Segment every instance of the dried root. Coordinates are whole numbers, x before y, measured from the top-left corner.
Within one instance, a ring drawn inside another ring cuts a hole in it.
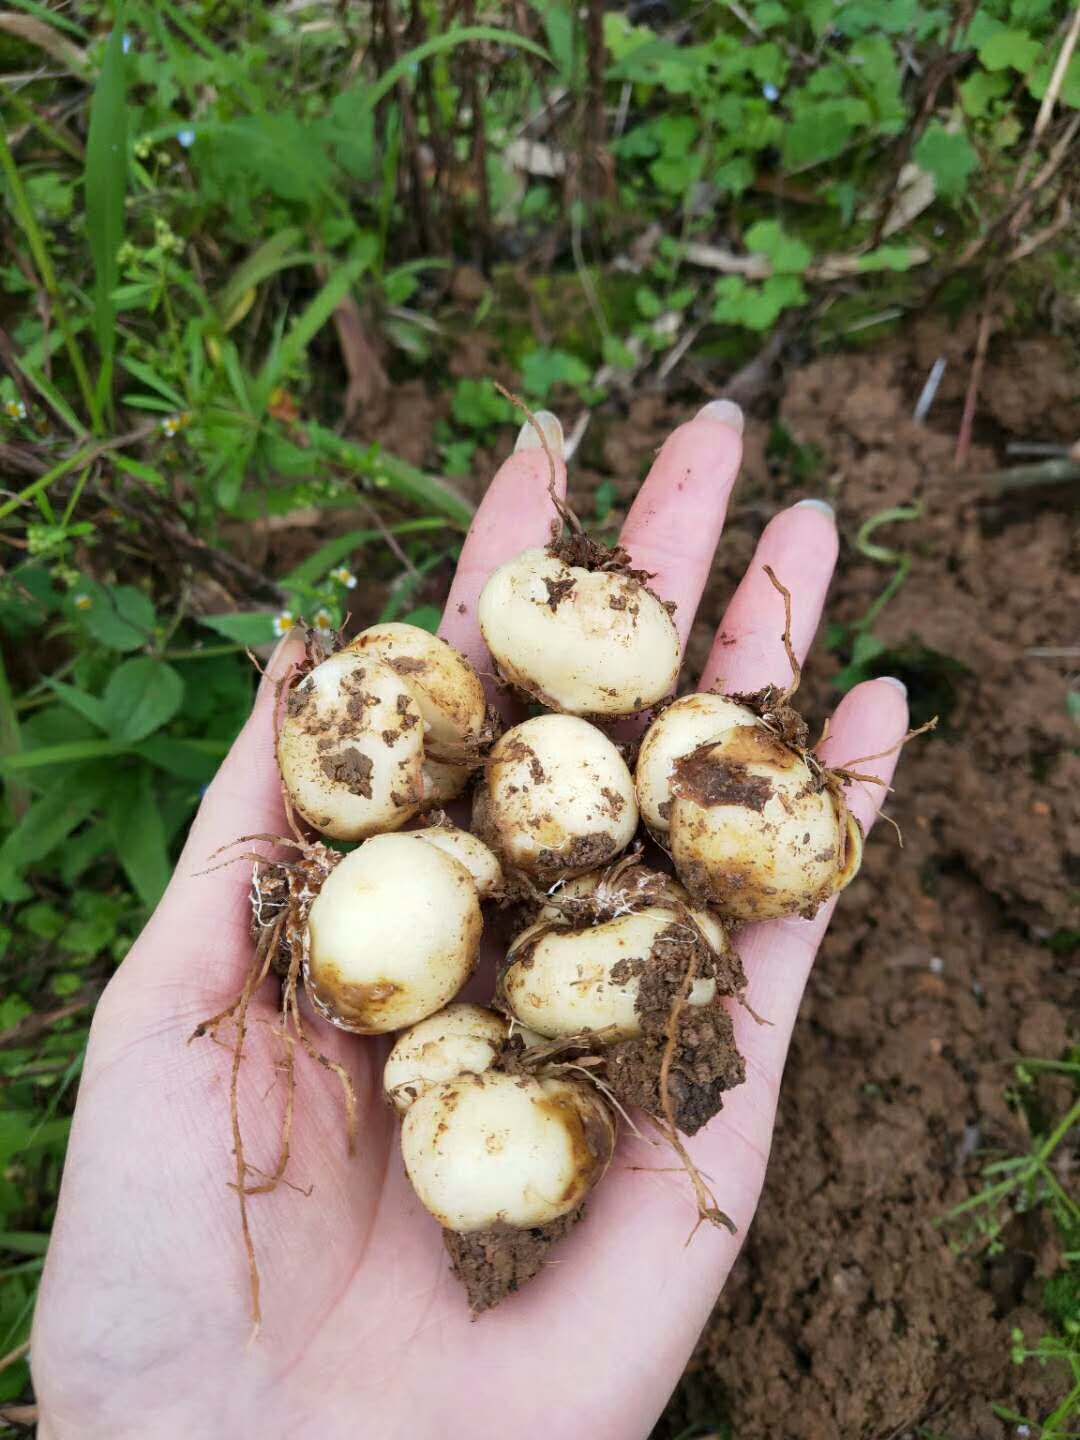
[[[261,1326],[260,1275],[249,1221],[248,1198],[271,1193],[287,1179],[295,1112],[295,1047],[298,1042],[308,1056],[338,1077],[344,1096],[348,1153],[355,1154],[358,1126],[358,1104],[353,1081],[344,1067],[320,1052],[308,1036],[299,1010],[298,991],[306,960],[308,910],[323,881],[342,857],[325,846],[298,838],[261,835],[244,837],[240,843],[262,840],[289,847],[298,855],[291,861],[272,860],[252,852],[235,858],[252,860],[251,909],[253,935],[256,941],[255,960],[238,996],[226,1007],[197,1026],[190,1039],[209,1037],[221,1044],[221,1028],[232,1024],[229,1102],[235,1169],[232,1185],[238,1199],[241,1230],[248,1267],[254,1339]],[[281,981],[281,1004],[278,1018],[271,1028],[283,1047],[282,1069],[286,1092],[277,1162],[269,1173],[258,1170],[246,1157],[239,1111],[239,1080],[247,1036],[251,1000],[273,970]]]

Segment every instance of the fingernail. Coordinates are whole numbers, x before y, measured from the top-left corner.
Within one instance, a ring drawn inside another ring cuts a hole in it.
[[[563,428],[557,416],[550,411],[538,411],[535,416],[553,455],[562,459],[564,453],[564,445]],[[515,453],[526,450],[543,449],[540,438],[531,420],[526,420],[519,431],[514,448]]]
[[[724,424],[741,435],[744,431],[744,415],[740,406],[734,401],[727,399],[717,399],[707,403],[697,414],[695,418],[708,420]]]
[[[826,500],[817,498],[808,498],[798,502],[794,508],[808,508],[816,510],[826,515],[835,522],[835,511],[833,506]]]
[[[896,677],[892,676],[878,676],[877,679],[893,686],[901,692],[905,697],[907,694],[907,688],[903,681]]]

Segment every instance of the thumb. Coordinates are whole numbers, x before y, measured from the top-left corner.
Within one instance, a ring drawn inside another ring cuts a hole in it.
[[[288,833],[276,757],[277,713],[284,694],[283,682],[304,656],[303,632],[293,631],[279,643],[262,676],[251,714],[207,790],[195,818],[171,882],[150,924],[155,930],[164,930],[174,945],[180,935],[196,945],[220,946],[224,932],[236,925],[247,936],[247,895],[249,868],[239,858],[252,847],[234,844],[244,837],[258,834],[283,835]]]

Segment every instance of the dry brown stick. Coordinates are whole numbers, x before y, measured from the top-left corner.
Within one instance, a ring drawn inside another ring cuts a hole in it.
[[[1019,192],[1040,140],[1050,121],[1074,50],[1080,37],[1080,4],[1074,10],[1045,93],[1024,155],[1013,182],[1012,193]]]
[[[29,1353],[31,1343],[29,1339],[5,1354],[0,1360],[0,1373],[6,1370],[23,1358]]]
[[[422,245],[427,254],[437,250],[422,169],[420,136],[408,83],[404,77],[397,82],[396,91],[411,171],[416,212]],[[383,0],[381,14],[384,37],[391,66],[398,62],[400,54],[391,0]]]
[[[487,144],[485,106],[481,97],[479,79],[479,59],[467,51],[462,59],[466,69],[466,80],[471,116],[470,158],[474,169],[474,180],[477,187],[478,213],[479,224],[476,231],[476,259],[482,265],[487,260],[492,241],[492,223],[490,193],[487,172]],[[476,0],[465,0],[463,22],[467,27],[476,24]]]
[[[1047,184],[1070,153],[1072,144],[1080,127],[1080,110],[1066,125],[1050,152],[1045,163],[1024,192],[1015,198],[1010,206],[980,235],[970,241],[955,262],[938,279],[934,287],[935,293],[947,279],[970,264],[990,242],[1003,232],[1014,233],[1022,223],[1036,194]]]
[[[0,1421],[9,1424],[30,1427],[37,1424],[39,1416],[38,1406],[34,1404],[27,1405],[16,1405],[0,1407]]]
[[[958,11],[946,42],[946,53],[933,61],[926,77],[924,95],[917,114],[903,135],[890,178],[877,213],[869,245],[870,250],[876,249],[880,243],[886,225],[892,212],[896,188],[900,175],[935,107],[939,90],[944,81],[967,61],[969,56],[967,52],[950,53],[961,25],[964,13],[971,6],[964,6]]]
[[[783,692],[779,703],[786,704],[798,689],[801,679],[801,668],[793,647],[791,630],[792,622],[792,599],[790,591],[780,582],[771,566],[765,564],[764,569],[772,584],[783,597],[785,613],[785,623],[782,639],[792,673],[792,678],[788,687]]]
[[[991,281],[985,296],[977,334],[974,358],[967,388],[954,457],[954,466],[959,469],[965,465],[969,454],[977,405],[978,392],[987,355],[993,307],[996,296],[996,281]]]
[[[79,998],[57,1009],[41,1014],[30,1015],[4,1031],[0,1032],[0,1050],[18,1048],[50,1029],[57,1023],[74,1015],[92,1005],[100,992],[97,987],[93,987]]]
[[[511,392],[498,381],[491,381],[495,389],[526,417],[539,439],[548,462],[549,470],[549,495],[560,518],[575,534],[584,534],[584,528],[576,515],[567,503],[558,495],[556,487],[557,469],[553,455],[545,433],[536,416],[520,397]]]

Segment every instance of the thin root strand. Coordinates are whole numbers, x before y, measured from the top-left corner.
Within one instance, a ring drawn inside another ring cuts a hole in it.
[[[794,649],[792,639],[792,598],[790,590],[780,582],[771,566],[765,565],[764,570],[773,586],[781,595],[784,601],[785,621],[782,639],[792,674],[791,680],[787,688],[781,693],[780,704],[787,704],[799,688],[801,677],[801,667]]]

